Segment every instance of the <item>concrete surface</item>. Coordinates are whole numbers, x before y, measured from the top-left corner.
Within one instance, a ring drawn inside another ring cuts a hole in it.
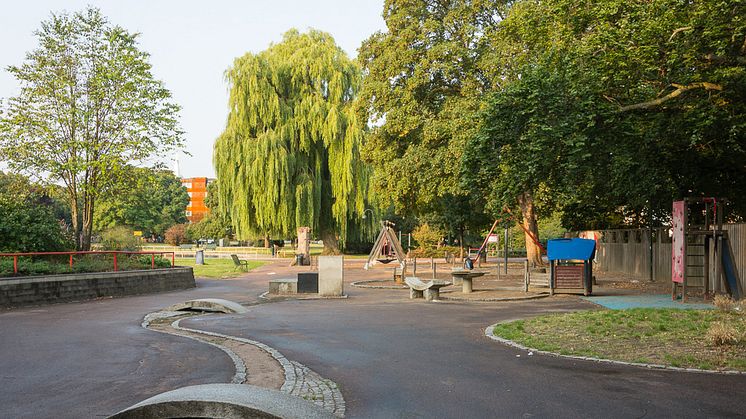
[[[206,298],[202,299],[194,299],[172,305],[164,309],[163,311],[172,311],[193,310],[226,313],[246,313],[248,310],[241,305],[235,302],[223,299],[215,298]]]
[[[138,419],[142,418],[157,419],[189,417],[196,418],[212,418],[233,419],[256,418],[311,419],[334,419],[333,415],[309,402],[282,392],[244,384],[208,384],[181,388],[154,396],[116,414],[111,419]]]
[[[318,263],[319,280],[318,289],[319,296],[342,296],[344,293],[344,256],[318,256]]]
[[[293,278],[288,278],[286,279],[274,279],[269,281],[269,293],[275,295],[284,295],[297,294],[297,279]]]
[[[734,417],[743,416],[746,393],[746,377],[659,371],[532,355],[497,343],[484,336],[484,327],[499,321],[568,310],[598,308],[573,296],[559,296],[532,301],[501,303],[428,303],[408,300],[408,290],[385,290],[348,287],[349,300],[288,301],[250,306],[248,313],[208,316],[182,321],[182,326],[255,340],[274,347],[288,357],[339,383],[345,398],[347,417],[383,418],[456,417]],[[23,418],[67,417],[72,418],[107,416],[154,395],[188,385],[229,382],[235,371],[230,358],[218,349],[186,339],[152,332],[139,327],[144,314],[190,299],[216,297],[247,303],[265,290],[270,274],[291,276],[299,271],[277,265],[266,265],[237,280],[197,280],[198,289],[170,293],[31,308],[0,312],[0,417]],[[362,271],[363,261],[345,261],[346,281],[390,278],[390,269]]]
[[[26,277],[0,280],[0,307],[19,307],[73,301],[81,301],[107,297],[145,294],[192,288],[195,284],[192,267],[174,267],[174,268],[126,271]]]

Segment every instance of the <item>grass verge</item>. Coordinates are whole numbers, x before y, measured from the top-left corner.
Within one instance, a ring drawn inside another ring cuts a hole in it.
[[[205,258],[205,265],[195,265],[195,258],[176,258],[175,262],[177,266],[189,266],[194,268],[194,276],[197,278],[224,279],[237,277],[245,274],[247,272],[236,268],[232,259],[212,258]],[[257,261],[248,261],[249,271],[264,265],[265,262]]]
[[[495,335],[532,348],[568,355],[586,356],[631,362],[659,364],[677,367],[690,367],[710,370],[729,369],[746,371],[746,314],[737,311],[658,309],[631,309],[627,310],[601,310],[549,315],[497,325],[494,329]],[[731,344],[717,345],[708,336],[708,332],[714,324],[728,326],[737,336]]]

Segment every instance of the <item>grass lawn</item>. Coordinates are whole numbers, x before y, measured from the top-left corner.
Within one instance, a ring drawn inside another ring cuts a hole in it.
[[[194,274],[196,278],[205,278],[218,279],[231,278],[240,276],[246,272],[242,270],[236,269],[232,259],[214,258],[205,258],[205,265],[195,265],[195,258],[176,258],[176,266],[189,266],[194,268]],[[265,262],[257,261],[248,261],[249,270],[262,266]]]
[[[691,367],[703,369],[732,369],[746,371],[746,315],[742,312],[713,310],[641,309],[624,310],[602,310],[543,316],[497,325],[494,330],[495,335],[517,342],[528,347],[569,355],[576,355],[643,363],[661,364],[678,367]],[[730,329],[731,337],[736,336],[731,344],[715,345],[708,333],[712,324],[718,322]]]

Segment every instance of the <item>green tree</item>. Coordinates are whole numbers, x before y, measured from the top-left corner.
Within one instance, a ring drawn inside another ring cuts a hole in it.
[[[128,163],[145,161],[153,158],[155,152],[163,152],[181,145],[182,137],[176,118],[178,106],[171,102],[171,94],[151,75],[148,54],[138,49],[137,36],[118,26],[111,25],[97,8],[89,8],[80,13],[52,15],[36,33],[40,47],[27,54],[26,61],[20,65],[7,68],[20,84],[20,95],[9,99],[0,121],[0,154],[14,170],[45,175],[48,181],[63,183],[72,214],[72,223],[77,249],[89,249],[97,198],[112,182]]]
[[[116,226],[127,226],[143,232],[144,236],[163,235],[170,226],[186,222],[185,209],[189,201],[189,197],[186,190],[179,179],[171,171],[146,168],[128,167],[123,169],[122,175],[107,192],[101,195],[97,211],[94,218],[94,228],[99,231]]]
[[[58,203],[50,197],[46,189],[29,181],[26,177],[15,174],[0,172],[0,238],[0,252],[33,252],[70,250],[73,245],[64,218],[58,218]]]
[[[232,231],[230,218],[229,214],[220,212],[219,196],[219,184],[216,182],[210,182],[207,187],[207,193],[205,199],[205,205],[210,211],[205,217],[198,222],[189,226],[189,235],[196,239],[216,239],[230,237]]]
[[[297,227],[308,226],[323,240],[326,252],[338,252],[338,242],[344,243],[348,237],[362,231],[356,227],[365,208],[368,194],[369,169],[358,158],[365,124],[356,117],[352,104],[361,82],[361,71],[335,43],[329,34],[314,30],[304,34],[292,29],[283,36],[283,41],[258,54],[247,54],[237,59],[225,75],[230,85],[229,112],[226,129],[216,141],[213,158],[219,185],[219,203],[221,212],[230,215],[236,234],[242,239],[263,235],[295,236]]]
[[[376,175],[372,183],[376,194],[393,203],[398,214],[419,216],[435,213],[448,205],[447,201],[469,199],[476,205],[466,205],[470,216],[477,216],[483,205],[479,205],[480,197],[472,196],[469,188],[462,189],[460,182],[460,161],[463,153],[470,153],[465,145],[478,125],[475,119],[479,106],[479,99],[490,84],[477,64],[490,46],[484,43],[485,35],[493,29],[506,9],[505,2],[456,0],[446,1],[386,0],[383,16],[387,26],[387,32],[378,32],[365,41],[358,52],[366,76],[360,98],[361,113],[375,122],[365,145],[364,157],[374,165]]]

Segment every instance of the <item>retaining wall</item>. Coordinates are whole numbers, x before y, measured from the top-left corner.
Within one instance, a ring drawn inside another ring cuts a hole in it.
[[[144,270],[41,276],[7,279],[0,279],[0,307],[16,307],[64,302],[87,300],[104,297],[115,297],[131,295],[146,294],[192,288],[196,287],[192,267],[175,267],[171,268]]]

